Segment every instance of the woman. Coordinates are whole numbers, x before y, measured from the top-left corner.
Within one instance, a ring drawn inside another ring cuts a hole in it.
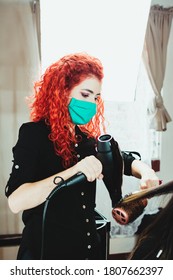
[[[100,259],[100,246],[96,228],[94,215],[96,184],[96,179],[103,179],[102,164],[96,157],[95,145],[97,137],[101,134],[101,130],[105,133],[103,110],[103,102],[101,98],[101,87],[103,76],[103,68],[101,63],[98,59],[83,53],[78,53],[65,56],[49,67],[39,81],[35,83],[34,96],[30,100],[31,122],[23,124],[20,129],[17,143],[13,149],[14,161],[11,174],[6,188],[6,192],[10,209],[15,213],[23,210],[23,221],[25,226],[23,231],[22,240],[17,259],[40,259],[43,247],[41,243],[42,235],[42,221],[43,211],[46,199],[61,179],[66,180],[81,171],[87,178],[86,182],[61,190],[51,202],[46,215],[46,223],[44,237],[44,259]],[[132,157],[124,154],[124,169],[127,175],[133,175],[141,179],[141,187],[144,188],[159,184],[158,178],[150,167]]]
[[[139,235],[138,239],[134,248],[132,252],[129,257],[129,259],[136,260],[172,260],[173,258],[173,245],[172,241],[173,231],[172,225],[173,215],[173,197],[171,197],[171,198],[165,207],[160,210],[160,211],[152,221]]]

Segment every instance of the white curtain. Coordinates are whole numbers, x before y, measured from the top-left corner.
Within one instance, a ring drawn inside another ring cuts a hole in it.
[[[157,131],[165,131],[167,128],[167,123],[171,121],[171,118],[164,105],[163,98],[161,93],[163,85],[165,73],[167,53],[167,48],[171,26],[173,14],[173,7],[169,8],[164,8],[158,5],[156,5],[151,7],[149,16],[148,21],[145,39],[143,54],[144,63],[155,95],[148,109],[148,113],[150,120],[150,128],[154,129]]]
[[[40,32],[39,27],[39,16],[40,14],[39,1],[28,1],[16,0],[14,1],[0,0],[0,162],[0,187],[0,234],[5,234],[20,233],[23,226],[20,215],[14,215],[9,209],[7,203],[7,199],[5,196],[5,187],[11,171],[12,163],[12,148],[15,144],[17,140],[19,127],[24,122],[29,120],[29,114],[25,100],[25,97],[32,93],[33,83],[38,77],[40,73],[40,41],[39,36]]]

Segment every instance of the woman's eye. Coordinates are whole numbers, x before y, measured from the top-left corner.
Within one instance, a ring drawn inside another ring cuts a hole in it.
[[[84,92],[81,93],[82,97],[86,98],[90,96],[89,95],[88,93],[82,93]]]

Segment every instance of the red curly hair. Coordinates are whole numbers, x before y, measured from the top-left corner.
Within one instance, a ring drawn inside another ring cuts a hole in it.
[[[74,144],[76,141],[76,137],[71,133],[69,128],[74,126],[71,120],[68,109],[69,96],[72,89],[88,77],[95,77],[101,82],[103,78],[103,68],[101,62],[96,58],[84,53],[78,53],[76,54],[66,55],[56,62],[49,66],[42,76],[40,80],[35,83],[34,88],[34,95],[29,98],[29,105],[31,110],[30,115],[32,121],[36,122],[41,120],[45,120],[46,124],[50,126],[51,130],[49,138],[54,144],[56,154],[62,157],[63,164],[65,168],[69,167],[72,163],[77,162],[77,158],[74,152]],[[97,105],[97,113],[88,124],[80,126],[80,129],[88,135],[88,137],[92,137],[97,138],[101,133],[100,125],[105,133],[104,118],[103,114],[104,110],[103,101],[100,96]]]

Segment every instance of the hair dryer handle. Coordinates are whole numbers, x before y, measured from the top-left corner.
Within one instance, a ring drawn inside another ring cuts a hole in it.
[[[81,183],[85,181],[86,181],[86,177],[83,172],[78,172],[78,173],[69,178],[70,179],[60,181],[57,185],[52,191],[47,198],[47,200],[50,200],[53,195],[62,188],[67,187],[71,187],[79,183]]]

